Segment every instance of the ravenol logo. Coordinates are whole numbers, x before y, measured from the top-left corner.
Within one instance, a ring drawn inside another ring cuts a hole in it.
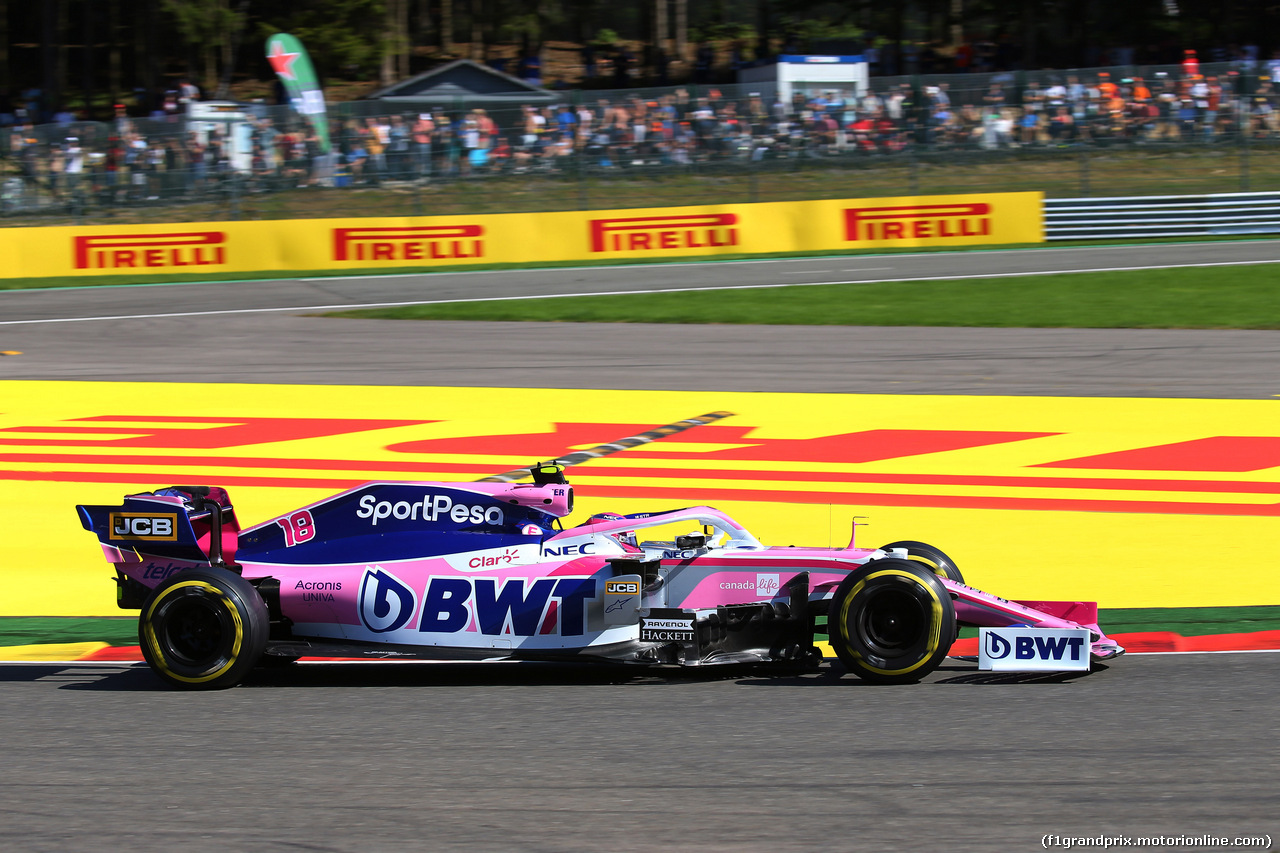
[[[483,228],[480,224],[404,227],[361,227],[333,229],[333,261],[424,261],[480,258],[484,256]]]
[[[980,669],[1004,671],[1042,671],[1089,670],[1091,632],[1084,628],[980,628]]]
[[[738,244],[737,215],[730,213],[675,215],[589,220],[589,235],[591,252],[678,250],[733,246]]]
[[[908,239],[935,239],[984,236],[991,235],[991,205],[985,202],[858,208],[845,209],[845,240],[849,242]]]
[[[150,234],[124,234],[77,236],[73,238],[73,261],[75,269],[172,268],[195,266],[222,265],[226,263],[226,251],[227,233],[219,231],[199,231]]]

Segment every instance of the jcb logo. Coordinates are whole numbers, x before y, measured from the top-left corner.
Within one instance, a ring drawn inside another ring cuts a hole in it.
[[[640,582],[632,580],[606,580],[605,585],[605,589],[606,595],[635,595],[640,593]]]
[[[166,514],[112,513],[109,518],[113,538],[122,539],[138,539],[154,541],[177,541],[176,514]]]

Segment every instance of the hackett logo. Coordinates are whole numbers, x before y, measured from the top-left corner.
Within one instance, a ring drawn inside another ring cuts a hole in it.
[[[202,231],[153,234],[126,234],[79,236],[73,237],[73,259],[75,269],[158,268],[216,265],[225,265],[227,233],[217,231]]]
[[[927,239],[984,236],[991,234],[990,203],[964,203],[891,207],[855,208],[845,210],[845,241],[909,239]]]
[[[738,245],[737,214],[721,213],[590,220],[589,224],[591,252],[686,249],[731,246]]]
[[[479,258],[484,256],[483,226],[478,225],[443,225],[445,226],[333,228],[333,260],[338,261],[386,261],[441,260]]]

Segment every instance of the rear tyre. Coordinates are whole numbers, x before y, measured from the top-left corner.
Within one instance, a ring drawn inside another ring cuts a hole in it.
[[[925,543],[912,540],[895,541],[881,548],[886,551],[897,548],[905,548],[910,559],[926,564],[934,573],[951,581],[963,584],[965,579],[953,560],[939,549]]]
[[[144,657],[153,670],[171,685],[186,689],[214,689],[234,686],[259,661],[269,635],[269,617],[266,605],[253,586],[236,574],[221,568],[182,570],[155,588],[143,606],[139,621],[139,638]]]
[[[828,620],[831,645],[846,670],[869,682],[891,684],[915,682],[934,670],[946,656],[956,633],[955,615],[949,594],[935,573],[916,561],[893,558],[869,562],[852,573],[841,583],[831,599]]]

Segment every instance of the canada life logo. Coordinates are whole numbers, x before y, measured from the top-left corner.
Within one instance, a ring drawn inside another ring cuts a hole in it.
[[[926,205],[856,208],[845,209],[845,240],[849,242],[887,240],[910,240],[986,236],[992,234],[991,205],[987,203],[973,202]]]
[[[226,245],[229,235],[220,231],[196,231],[150,234],[81,235],[73,237],[73,264],[75,269],[138,269],[157,268],[172,269],[188,267],[220,266],[227,263]]]
[[[589,220],[589,239],[591,253],[698,249],[739,245],[738,215],[730,213],[717,213],[602,219]]]
[[[484,229],[480,224],[399,227],[358,227],[333,229],[333,259],[340,262],[415,261],[457,260],[483,258],[485,250]]]
[[[756,595],[764,597],[775,597],[780,592],[780,575],[775,573],[758,573],[756,576]]]

